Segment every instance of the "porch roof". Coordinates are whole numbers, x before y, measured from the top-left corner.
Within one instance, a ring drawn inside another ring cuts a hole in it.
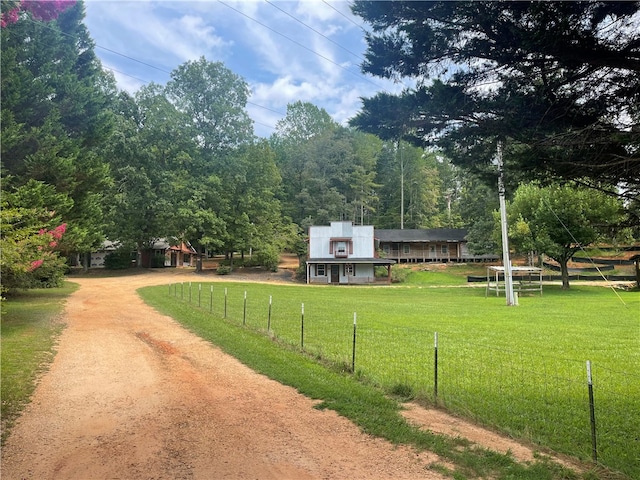
[[[363,264],[386,265],[391,265],[396,263],[396,261],[391,259],[383,258],[338,258],[330,257],[328,258],[313,258],[307,259],[307,263],[312,264]]]
[[[466,229],[438,228],[432,229],[374,229],[374,237],[381,242],[393,242],[397,243],[408,242],[463,242],[468,232]]]

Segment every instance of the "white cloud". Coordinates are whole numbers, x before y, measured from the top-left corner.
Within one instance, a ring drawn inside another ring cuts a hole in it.
[[[87,22],[93,35],[99,32],[100,39],[97,44],[108,43],[111,49],[122,52],[126,52],[128,56],[150,63],[154,62],[160,66],[167,66],[171,69],[184,61],[197,58],[212,50],[222,51],[229,46],[230,42],[215,34],[215,28],[207,23],[203,17],[191,14],[167,16],[168,2],[111,2],[87,2]]]
[[[99,1],[87,0],[87,27],[97,44],[133,58],[139,62],[96,49],[104,65],[124,73],[114,73],[121,89],[133,92],[146,81],[166,82],[170,71],[186,61],[203,56],[212,61],[223,61],[228,68],[245,79],[253,91],[247,110],[256,123],[255,130],[260,136],[269,136],[273,131],[259,123],[272,127],[285,114],[287,105],[296,101],[310,102],[326,110],[338,122],[343,124],[358,112],[361,96],[370,96],[381,90],[399,91],[402,87],[385,80],[368,78],[360,74],[359,65],[365,46],[360,29],[346,17],[352,18],[346,1],[320,0],[289,1],[271,0],[277,8],[263,1],[234,0],[210,1],[139,1],[119,2],[115,0]],[[279,10],[279,8],[297,18],[299,22]]]

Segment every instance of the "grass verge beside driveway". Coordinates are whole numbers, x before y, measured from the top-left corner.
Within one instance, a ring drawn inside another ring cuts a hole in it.
[[[78,288],[77,284],[66,282],[62,288],[27,290],[2,302],[2,315],[0,325],[0,365],[1,383],[0,394],[1,401],[2,445],[10,433],[11,427],[28,401],[35,388],[38,375],[43,372],[53,359],[55,351],[55,343],[64,326],[60,319],[66,298]]]

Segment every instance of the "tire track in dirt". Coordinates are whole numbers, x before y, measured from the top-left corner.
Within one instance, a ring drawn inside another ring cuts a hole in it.
[[[42,377],[29,405],[18,420],[2,452],[2,479],[199,479],[203,478],[264,479],[438,479],[443,477],[428,468],[437,458],[428,452],[418,454],[412,448],[396,447],[381,439],[372,438],[333,411],[314,409],[314,402],[289,388],[258,374],[145,305],[134,292],[139,286],[194,279],[194,274],[151,272],[128,277],[96,278],[73,278],[81,287],[69,297],[65,312],[66,328],[59,339],[58,352],[47,374]]]

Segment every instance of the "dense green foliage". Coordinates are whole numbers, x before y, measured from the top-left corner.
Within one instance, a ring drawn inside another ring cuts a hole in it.
[[[3,273],[20,271],[20,275],[3,275],[3,288],[29,287],[40,283],[32,277],[55,278],[61,274],[64,263],[56,261],[58,253],[88,252],[103,239],[101,198],[110,180],[107,167],[97,153],[97,147],[107,138],[112,118],[106,108],[115,89],[113,79],[103,71],[93,52],[93,44],[83,23],[84,7],[79,3],[59,14],[57,20],[47,23],[34,20],[30,15],[2,28],[2,86],[1,91],[2,113],[2,177],[3,214],[2,250],[20,252],[16,257],[3,258]],[[49,253],[42,267],[30,268],[38,253],[38,233],[64,224],[67,230]]]
[[[558,262],[561,268],[563,283],[563,288],[569,288],[568,263],[573,254],[600,240],[615,238],[617,231],[621,236],[618,226],[623,216],[623,205],[618,200],[602,193],[575,186],[551,186],[541,188],[533,183],[519,186],[508,209],[510,230],[509,237],[522,253],[535,252],[546,255]],[[501,230],[496,225],[496,231]]]
[[[590,360],[594,368],[600,461],[605,465],[632,475],[638,471],[626,438],[640,427],[627,413],[638,409],[638,379],[636,371],[640,364],[636,346],[638,294],[630,292],[618,296],[608,288],[576,287],[565,293],[558,287],[546,287],[542,296],[522,297],[518,308],[506,308],[502,299],[485,295],[485,288],[447,288],[443,286],[460,280],[460,273],[420,272],[408,280],[410,287],[317,287],[235,283],[204,284],[200,309],[194,296],[190,305],[188,289],[198,289],[198,283],[174,285],[168,294],[167,286],[142,289],[143,297],[215,343],[227,348],[227,337],[235,334],[221,319],[265,333],[269,324],[269,336],[295,350],[301,347],[301,304],[304,304],[304,352],[342,371],[351,371],[354,310],[357,314],[356,377],[366,383],[431,404],[435,403],[457,413],[538,444],[588,460],[591,452],[585,361]],[[261,359],[253,334],[238,332],[230,352],[264,372],[274,352]],[[439,395],[434,398],[434,331],[439,333]],[[270,319],[268,315],[269,296],[273,300]],[[295,368],[305,369],[301,358]],[[210,285],[213,289],[213,303],[209,297]],[[248,301],[244,310],[245,291]]]
[[[580,125],[597,137],[592,127],[570,119],[596,119],[604,121],[601,134],[611,140],[610,130],[625,116],[633,123],[638,111],[624,102],[635,95],[634,83],[602,98],[613,103],[605,108],[597,100],[586,102],[584,88],[566,77],[577,68],[551,58],[537,70],[524,60],[495,74],[504,85],[485,98],[474,82],[485,67],[458,71],[450,79],[465,86],[435,84],[427,89],[424,75],[438,60],[420,58],[420,48],[408,64],[398,68],[395,56],[385,57],[378,37],[370,32],[366,69],[381,75],[417,75],[419,88],[405,99],[382,94],[366,103],[361,118],[374,119],[373,134],[338,125],[326,111],[306,102],[293,102],[269,139],[256,139],[246,108],[251,91],[246,81],[220,63],[201,58],[176,66],[167,85],[148,84],[133,94],[117,91],[113,77],[103,70],[83,22],[84,6],[81,0],[58,15],[23,14],[2,25],[2,233],[4,290],[56,283],[63,271],[64,258],[75,266],[107,238],[138,251],[150,249],[159,238],[174,244],[191,243],[200,259],[207,252],[224,253],[232,270],[234,255],[249,253],[272,270],[283,248],[304,256],[306,227],[342,220],[384,228],[468,227],[470,251],[485,254],[500,247],[491,236],[492,214],[496,207],[495,172],[489,164],[496,139],[507,138],[507,165],[518,167],[518,174],[509,176],[509,192],[515,191],[520,178],[538,171],[539,166],[559,165],[556,157],[566,150],[562,165],[572,165],[577,155],[592,167],[594,159],[571,142],[560,150],[549,138],[569,138],[566,130]],[[441,27],[443,18],[467,19],[473,12],[488,18],[502,8],[492,2],[437,4],[430,2],[358,2],[353,8],[377,29],[388,22],[390,44],[415,41],[417,17],[428,12],[425,34],[446,58],[457,35],[479,26],[466,23],[450,31]],[[408,124],[402,113],[429,106],[420,116],[428,119],[444,100],[462,111],[461,117],[435,125],[448,131],[440,151],[413,146],[405,140],[418,131],[426,134],[426,126]],[[594,19],[596,36],[604,17],[614,19],[613,30],[625,25],[635,5],[621,8],[553,6],[559,18],[556,28],[573,32],[565,19]],[[513,106],[537,99],[530,112],[553,106],[552,93],[567,110],[567,124],[541,123],[541,131],[518,127],[510,137],[504,130],[523,111]],[[613,143],[626,150],[628,159],[608,142],[595,150],[608,166],[615,152],[630,169],[627,183],[633,183],[635,130],[622,131]],[[503,6],[517,27],[529,16],[534,25],[547,16],[524,3]],[[496,125],[478,121],[470,127],[463,120],[504,104],[514,112],[497,109]],[[44,232],[49,232],[65,224],[64,236],[48,244],[45,258],[38,258]],[[630,64],[623,64],[606,82],[634,80],[625,72],[633,67],[634,44],[629,46]],[[535,79],[548,81],[550,94],[538,98],[539,84],[518,83],[532,67]],[[605,167],[603,188],[616,188],[613,172]],[[470,42],[472,51],[462,52],[458,61],[481,51],[482,42]],[[625,203],[631,220],[637,212],[637,200]],[[406,35],[394,31],[406,16]],[[585,72],[579,79],[589,85],[593,75]],[[19,4],[2,4],[6,15]],[[623,45],[629,35],[623,31],[617,41]],[[557,85],[565,78],[569,94]],[[602,115],[617,112],[607,124]],[[568,71],[548,71],[556,64]],[[579,110],[585,102],[593,112]],[[538,144],[525,143],[527,134]]]
[[[640,109],[640,46],[637,26],[640,3],[588,1],[576,2],[509,2],[439,1],[401,2],[357,0],[351,9],[373,28],[366,33],[368,48],[362,68],[364,72],[386,78],[415,80],[415,88],[408,88],[398,96],[382,93],[365,100],[362,112],[354,119],[353,124],[388,138],[411,138],[419,144],[438,143],[457,164],[489,173],[497,141],[507,140],[505,161],[513,176],[579,179],[599,188],[612,189],[620,185],[628,198],[634,198],[640,187]]]

